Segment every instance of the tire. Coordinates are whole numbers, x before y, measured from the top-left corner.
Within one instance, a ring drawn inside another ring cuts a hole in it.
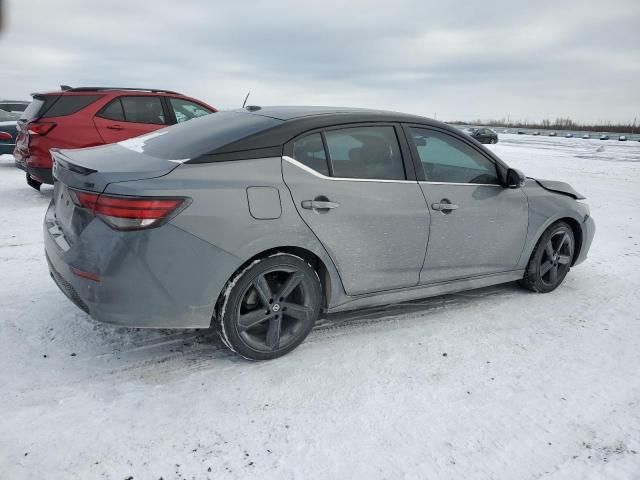
[[[32,178],[29,174],[30,173],[26,173],[26,181],[28,185],[37,190],[40,191],[40,186],[41,188],[42,183]]]
[[[569,271],[575,255],[575,238],[572,230],[567,223],[560,221],[550,226],[542,235],[532,253],[523,278],[520,282],[521,286],[537,293],[548,293],[556,289],[562,282]]]
[[[490,140],[490,144],[496,144],[497,142],[497,140],[493,138]]]
[[[256,260],[232,278],[228,283],[218,310],[218,329],[221,339],[231,350],[248,359],[255,360],[267,360],[282,356],[294,349],[307,337],[319,316],[322,298],[322,290],[319,278],[315,270],[304,260],[296,256],[282,253]]]

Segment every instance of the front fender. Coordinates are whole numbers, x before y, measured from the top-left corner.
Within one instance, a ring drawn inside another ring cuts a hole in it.
[[[580,238],[578,239],[580,251],[575,263],[585,252],[585,245],[593,236],[587,224],[590,217],[588,206],[567,195],[551,192],[544,189],[533,180],[529,180],[524,188],[529,201],[529,212],[527,238],[518,266],[525,269],[535,246],[542,235],[552,224],[560,220],[568,221],[579,228]]]

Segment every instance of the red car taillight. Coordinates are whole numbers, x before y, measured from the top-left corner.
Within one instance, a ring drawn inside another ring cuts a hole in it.
[[[90,211],[114,229],[119,230],[139,230],[158,226],[178,213],[190,203],[190,199],[184,198],[138,197],[123,197],[79,191],[69,189],[70,195],[75,204]]]
[[[56,123],[50,122],[32,122],[28,124],[27,123],[26,127],[29,134],[34,135],[39,135],[44,136],[50,132],[56,125]]]

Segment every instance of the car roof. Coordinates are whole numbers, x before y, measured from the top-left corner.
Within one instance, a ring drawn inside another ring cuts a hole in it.
[[[245,123],[253,125],[261,118],[270,122],[259,122],[261,126],[244,135],[240,135],[228,142],[223,142],[198,155],[187,155],[191,159],[186,163],[204,163],[229,160],[246,157],[248,150],[263,156],[271,154],[296,137],[309,132],[330,127],[372,123],[403,123],[430,126],[456,134],[458,130],[441,122],[420,116],[388,111],[346,107],[302,106],[278,106],[260,107],[250,106],[245,109],[241,109],[219,112],[231,121],[243,124],[227,115],[238,115],[247,119]],[[211,128],[219,128],[214,124],[224,120],[220,117],[204,116],[185,123],[190,125],[181,128],[192,130],[201,130],[204,135],[210,135]]]
[[[300,136],[330,128],[348,128],[352,126],[383,124],[404,124],[434,128],[442,132],[449,133],[466,141],[458,129],[438,121],[415,115],[378,110],[343,107],[293,106],[254,107],[250,106],[245,109],[225,110],[209,115],[203,116],[165,128],[162,134],[154,133],[145,140],[144,153],[151,156],[188,164],[220,162],[282,156],[285,146]],[[493,153],[487,150],[486,154],[497,159]]]
[[[244,109],[239,109],[234,111],[264,116],[284,121],[299,119],[306,117],[317,116],[331,116],[340,121],[344,120],[344,116],[349,115],[369,118],[373,121],[403,121],[408,122],[429,120],[424,117],[391,111],[351,107],[315,106],[249,106]]]

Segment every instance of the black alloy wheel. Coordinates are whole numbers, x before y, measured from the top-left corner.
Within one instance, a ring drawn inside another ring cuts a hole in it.
[[[321,300],[321,288],[319,279],[315,271],[309,264],[300,258],[289,254],[277,254],[254,262],[230,282],[233,286],[220,311],[222,316],[220,333],[224,342],[233,350],[246,358],[257,360],[276,358],[289,352],[301,343],[313,327],[319,315]]]
[[[572,229],[564,222],[558,222],[550,227],[541,237],[533,252],[521,284],[528,289],[541,293],[546,293],[554,290],[560,285],[569,271],[572,264],[575,252],[575,239]]]

